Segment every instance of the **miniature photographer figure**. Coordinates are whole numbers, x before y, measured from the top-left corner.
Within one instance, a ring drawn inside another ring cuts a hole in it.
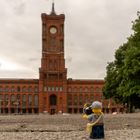
[[[104,137],[104,125],[103,118],[103,114],[101,110],[102,110],[102,106],[101,102],[97,101],[94,101],[90,107],[91,107],[92,111],[92,113],[88,115],[85,113],[83,116],[84,120],[85,118],[89,120],[89,123],[87,123],[87,130],[90,134],[90,139],[103,139]]]

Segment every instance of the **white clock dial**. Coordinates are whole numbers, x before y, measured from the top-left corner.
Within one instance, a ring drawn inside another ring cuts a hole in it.
[[[57,32],[57,28],[55,27],[51,27],[50,29],[50,33],[53,34],[55,34]]]

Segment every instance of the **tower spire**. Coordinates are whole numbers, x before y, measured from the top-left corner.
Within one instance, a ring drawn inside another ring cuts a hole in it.
[[[54,6],[54,0],[52,0],[52,8],[51,15],[56,15],[55,9]]]

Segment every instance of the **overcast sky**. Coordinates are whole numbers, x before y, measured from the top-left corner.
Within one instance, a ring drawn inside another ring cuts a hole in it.
[[[68,78],[79,79],[103,79],[106,74],[106,70],[107,62],[113,61],[114,57],[115,50],[121,45],[127,41],[127,37],[129,37],[132,32],[131,28],[132,24],[131,22],[135,20],[137,16],[137,11],[140,11],[140,0],[55,0],[55,10],[57,14],[64,13],[66,17],[65,22],[65,52],[66,66],[68,69]],[[0,0],[0,67],[0,78],[39,78],[39,68],[41,64],[41,13],[50,13],[52,0]]]

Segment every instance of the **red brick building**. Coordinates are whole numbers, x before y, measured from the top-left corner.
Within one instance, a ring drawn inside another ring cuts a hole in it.
[[[82,113],[83,105],[87,102],[92,102],[96,100],[103,102],[103,111],[106,112],[123,111],[122,105],[117,105],[111,100],[105,100],[102,93],[102,88],[104,84],[104,80],[93,80],[71,79],[67,79],[67,68],[65,67],[64,48],[64,28],[65,14],[56,15],[54,8],[54,4],[53,3],[51,12],[49,15],[44,13],[41,15],[42,23],[42,51],[41,66],[39,69],[39,79],[0,79],[0,114],[17,113],[40,113],[47,112],[52,114],[61,112],[74,113]]]

